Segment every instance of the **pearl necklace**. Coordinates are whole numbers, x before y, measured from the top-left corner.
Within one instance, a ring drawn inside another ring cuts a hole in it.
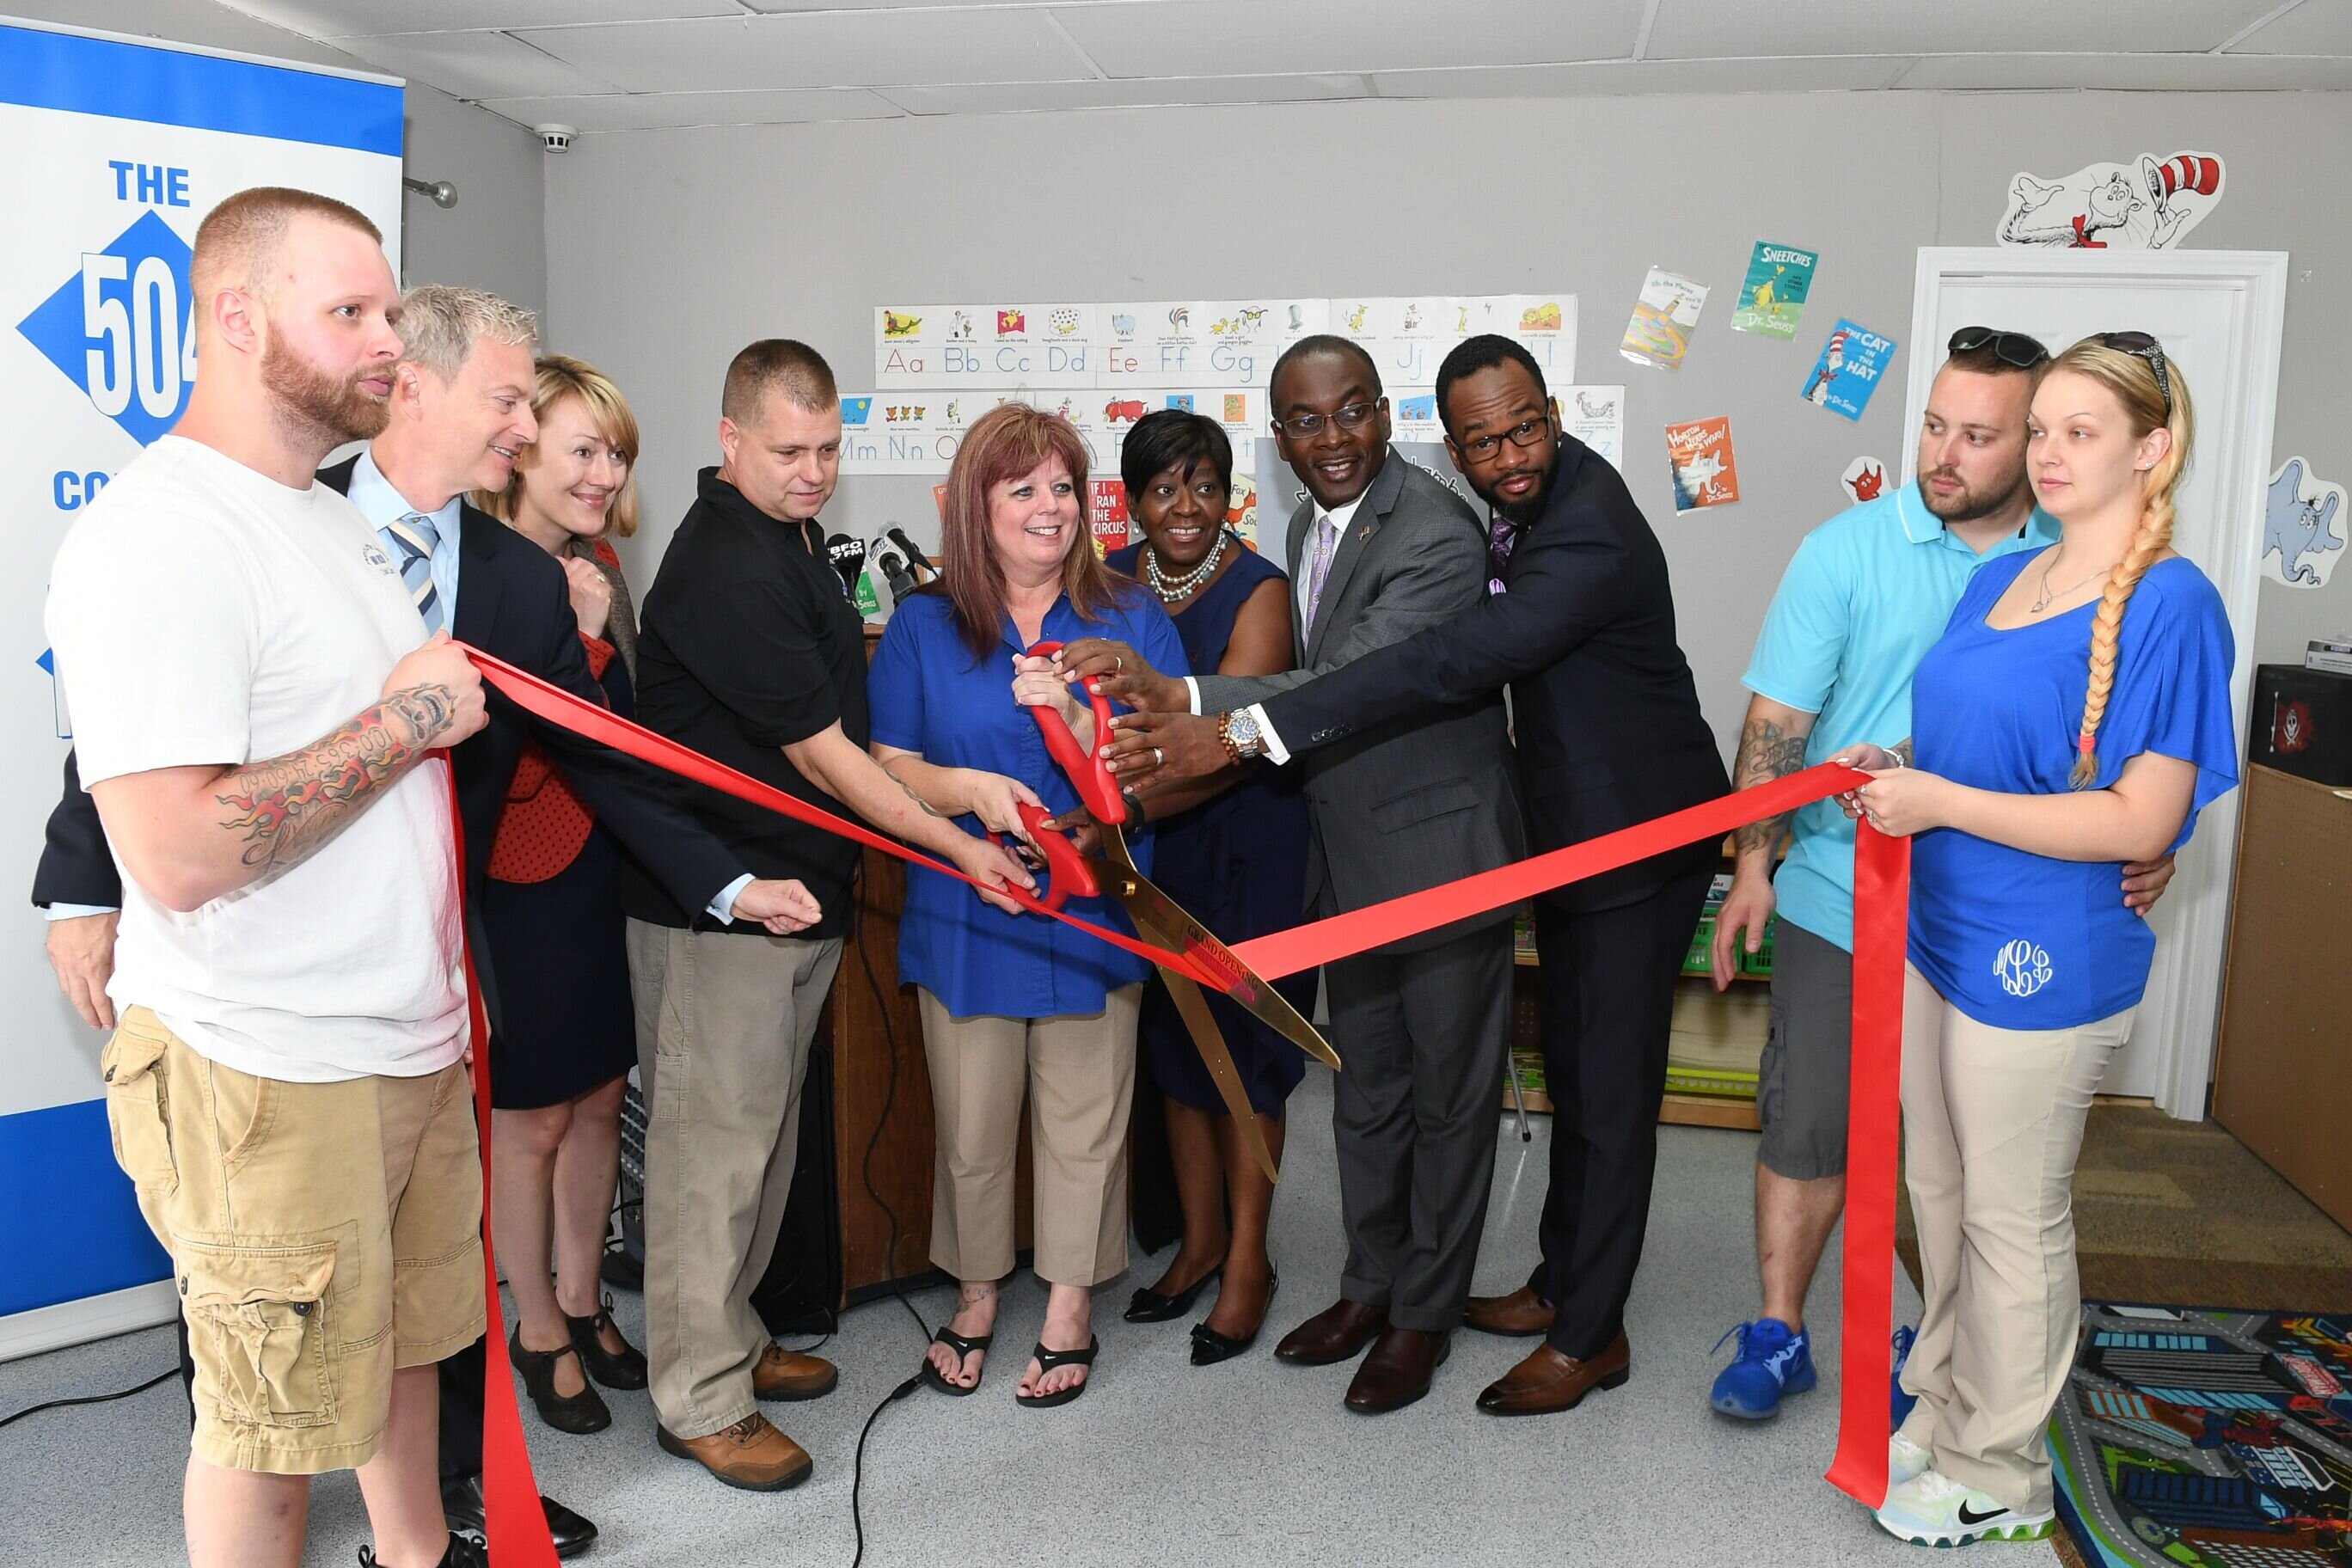
[[[1221,528],[1212,549],[1200,563],[1189,572],[1179,575],[1166,574],[1160,567],[1156,549],[1147,543],[1144,552],[1144,574],[1146,581],[1165,603],[1171,603],[1187,596],[1214,574],[1221,561],[1229,534]]]

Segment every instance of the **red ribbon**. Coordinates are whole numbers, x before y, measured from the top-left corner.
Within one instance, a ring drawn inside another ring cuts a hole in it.
[[[1853,980],[1854,995],[1839,1444],[1827,1479],[1870,1508],[1884,1500],[1889,1421],[1888,1376],[1901,1022],[1910,840],[1885,837],[1864,823],[1858,826]],[[1826,764],[1494,870],[1243,943],[1232,951],[1263,979],[1278,978],[1529,899],[1585,879],[1791,811],[1867,782],[1867,775],[1834,763]],[[464,647],[488,681],[534,716],[677,774],[959,880],[974,881],[955,868],[733,770],[476,649]],[[506,1357],[487,1214],[483,1243],[489,1295],[489,1371],[484,1443],[490,1554],[498,1568],[554,1568]],[[1191,959],[1064,913],[1017,891],[1015,901],[1222,991],[1224,980]],[[487,1194],[490,1154],[486,1044],[474,1061]],[[475,1039],[486,1042],[478,990],[474,995]]]

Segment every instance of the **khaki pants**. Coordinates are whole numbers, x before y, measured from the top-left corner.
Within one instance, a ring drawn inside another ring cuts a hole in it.
[[[299,1476],[362,1466],[376,1454],[388,1418],[394,1370],[435,1363],[480,1339],[485,1328],[485,1281],[480,1247],[481,1170],[467,1071],[460,1063],[422,1077],[294,1082],[253,1077],[199,1056],[144,1006],[128,1007],[100,1061],[117,1160],[132,1179],[142,1213],[171,1257],[188,1330],[196,1457],[226,1468]]]
[[[1142,987],[1139,984],[1111,991],[1104,1013],[1034,1019],[986,1016],[955,1019],[929,991],[918,988],[937,1133],[930,1260],[958,1280],[993,1280],[1013,1271],[1015,1250],[1015,1164],[1021,1109],[1026,1090],[1034,1162],[1034,1271],[1049,1283],[1091,1288],[1119,1274],[1127,1264],[1128,1200],[1127,1138],[1133,1091],[1137,1026]]]
[[[1906,966],[1902,1071],[1906,1173],[1917,1232],[1924,1301],[1922,1322],[1901,1382],[1919,1400],[1901,1430],[1933,1454],[1936,1468],[2018,1510],[2039,1513],[2052,1507],[2052,1474],[2044,1431],[2073,1363],[2081,1311],[2070,1191],[2089,1105],[2112,1056],[2128,1038],[2132,1010],[2076,1028],[2043,1031],[2004,1030],[1978,1023],[1947,1003],[1916,969]]]
[[[757,1411],[751,1373],[771,1338],[749,1300],[770,1264],[795,1163],[800,1097],[811,1043],[841,955],[843,942],[690,931],[632,921],[627,934],[642,1087],[649,1109],[645,1192],[646,1343],[653,1401],[663,1427],[683,1439],[709,1436]]]

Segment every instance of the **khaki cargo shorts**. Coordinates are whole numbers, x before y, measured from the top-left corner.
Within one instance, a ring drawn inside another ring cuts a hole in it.
[[[439,1362],[482,1336],[485,1323],[481,1184],[474,1110],[462,1064],[428,1076],[301,1084],[253,1077],[200,1057],[144,1007],[129,1007],[100,1060],[116,1158],[133,1182],[143,1215],[171,1257],[195,1365],[194,1453],[225,1468],[304,1475],[360,1467],[374,1455],[386,1426],[394,1370]]]

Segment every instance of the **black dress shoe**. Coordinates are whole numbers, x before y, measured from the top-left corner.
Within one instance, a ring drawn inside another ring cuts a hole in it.
[[[435,1568],[488,1568],[488,1548],[482,1542],[468,1534],[452,1531],[443,1555]],[[378,1560],[372,1547],[363,1545],[359,1550],[358,1559],[361,1568],[379,1568]]]
[[[478,1475],[457,1479],[443,1478],[441,1491],[446,1521],[452,1531],[485,1532],[487,1528],[482,1478]],[[553,1500],[542,1496],[541,1501],[558,1558],[569,1559],[587,1550],[598,1538],[598,1528],[592,1521]]]
[[[1139,1289],[1134,1291],[1123,1316],[1126,1322],[1147,1323],[1170,1321],[1187,1313],[1203,1289],[1222,1273],[1221,1265],[1198,1279],[1188,1288],[1176,1295],[1164,1295],[1149,1289]]]
[[[615,1353],[605,1349],[602,1335],[604,1329],[614,1326],[611,1319],[612,1297],[605,1295],[597,1312],[585,1318],[564,1314],[573,1345],[578,1352],[588,1376],[605,1387],[619,1390],[643,1390],[649,1385],[648,1363],[641,1352],[623,1340],[623,1349]]]
[[[1193,1366],[1213,1365],[1244,1353],[1255,1344],[1262,1330],[1265,1313],[1261,1312],[1260,1326],[1245,1336],[1236,1337],[1226,1335],[1211,1328],[1205,1321],[1195,1324],[1191,1331],[1192,1341],[1191,1362]],[[1278,1273],[1270,1277],[1266,1305],[1268,1309],[1278,1286]]]
[[[519,1323],[511,1332],[509,1346],[511,1363],[520,1376],[541,1418],[554,1429],[575,1435],[592,1434],[611,1426],[611,1413],[583,1372],[582,1391],[572,1395],[562,1395],[555,1386],[555,1366],[562,1358],[579,1355],[571,1344],[553,1352],[532,1351],[521,1344]]]

